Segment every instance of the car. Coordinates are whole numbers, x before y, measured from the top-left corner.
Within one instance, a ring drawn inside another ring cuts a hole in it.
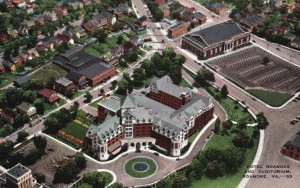
[[[157,152],[152,153],[157,156],[159,156],[159,153]]]
[[[254,43],[256,43],[256,41],[254,40],[251,41]]]
[[[292,125],[295,125],[295,122],[294,121],[290,121],[291,126]]]
[[[276,50],[280,51],[279,47],[278,49],[277,47]]]
[[[300,117],[298,116],[297,115],[296,119],[300,120]]]
[[[296,123],[300,122],[296,119],[292,120]]]

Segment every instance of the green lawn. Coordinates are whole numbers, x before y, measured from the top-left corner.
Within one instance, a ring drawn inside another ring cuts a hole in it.
[[[155,173],[157,169],[157,166],[153,160],[148,158],[142,157],[138,157],[136,158],[130,159],[130,160],[126,162],[125,166],[125,170],[127,174],[133,177],[140,178],[144,178],[149,176]],[[135,170],[133,167],[135,163],[139,163],[137,162],[145,163],[147,164],[149,168],[144,172],[140,172]]]
[[[1,75],[0,76],[0,87],[2,87],[8,84],[9,84],[16,79],[17,76],[11,73],[6,73]]]
[[[115,36],[107,38],[105,43],[96,43],[86,48],[85,51],[86,52],[94,56],[99,58],[106,54],[110,51],[110,49],[118,47],[117,41],[118,35]],[[123,33],[121,34],[126,41],[128,38],[126,34]]]
[[[66,71],[57,65],[52,63],[44,67],[32,75],[32,79],[39,82],[45,83],[51,79],[52,78],[57,79],[63,77],[67,75],[67,71]]]
[[[188,143],[192,144],[195,139],[199,133],[198,131],[196,132],[189,137],[188,138]]]
[[[180,84],[178,85],[185,87],[192,88],[194,87],[190,85],[186,80],[182,78],[182,80]]]
[[[97,104],[102,100],[100,99],[98,99],[93,102],[88,105],[95,108],[97,108]]]
[[[81,139],[83,141],[85,139],[86,135],[85,135],[87,131],[87,128],[80,125],[74,122],[70,122],[72,123],[67,124],[67,126],[62,129],[62,130],[71,135],[75,137],[76,138]]]
[[[197,188],[201,187],[210,188],[236,188],[240,181],[241,181],[246,170],[248,170],[247,166],[251,165],[251,164],[254,159],[257,150],[258,144],[258,139],[254,139],[254,147],[250,149],[247,149],[245,156],[245,161],[243,165],[241,167],[238,172],[233,175],[229,175],[217,178],[218,179],[210,179],[205,176],[203,176],[201,180],[198,180],[192,183],[192,188]],[[233,145],[231,141],[234,135],[230,136],[223,136],[214,134],[207,144],[205,148],[205,149],[215,147],[213,148],[223,149],[229,146]],[[253,128],[249,127],[248,126],[246,132],[250,135],[252,134],[253,130]]]
[[[44,102],[45,106],[45,113],[49,112],[65,104],[67,102],[63,99],[59,99],[59,100],[51,104],[46,102],[45,104]]]
[[[84,94],[88,91],[92,90],[92,88],[91,87],[87,87],[87,88],[82,90],[78,90],[71,98],[72,99],[74,99],[78,97],[83,94]]]
[[[232,99],[228,97],[218,100],[219,104],[220,103],[227,113],[229,118],[230,119],[234,121],[238,122],[242,120],[246,120],[248,124],[249,123],[254,123],[255,121],[248,111],[245,111],[245,110],[242,106]],[[214,96],[218,93],[220,93],[220,91],[212,86],[209,86],[205,89]]]
[[[292,97],[293,96],[287,93],[283,93],[272,91],[257,89],[249,89],[248,92],[261,100],[266,103],[272,106],[277,107],[282,105]]]

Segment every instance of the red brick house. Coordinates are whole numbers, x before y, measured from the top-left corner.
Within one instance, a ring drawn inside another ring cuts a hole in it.
[[[300,136],[299,132],[294,136],[282,146],[280,151],[282,155],[284,155],[295,160],[300,161]]]
[[[14,124],[15,119],[16,115],[16,113],[10,109],[6,108],[5,108],[1,110],[0,113],[1,117],[6,121],[11,124]]]
[[[58,100],[59,98],[57,94],[54,90],[52,90],[45,88],[46,89],[42,89],[38,91],[38,93],[46,102],[51,103],[52,103]]]
[[[52,9],[56,14],[57,16],[62,17],[67,16],[68,15],[68,11],[67,7],[66,7],[62,5],[56,5],[58,6],[54,6]]]
[[[169,28],[168,31],[168,37],[171,38],[175,38],[180,36],[183,35],[188,32],[188,27],[189,29],[190,23],[188,22],[181,22],[177,24],[176,25]]]

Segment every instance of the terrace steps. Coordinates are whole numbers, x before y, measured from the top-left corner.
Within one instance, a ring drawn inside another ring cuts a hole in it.
[[[250,67],[250,69],[246,70],[243,71],[239,73],[240,76],[245,77],[246,77],[254,73],[263,71],[267,69],[275,66],[276,65],[272,62],[271,62],[267,65],[265,65],[259,64],[255,66]]]
[[[263,76],[261,76],[253,80],[252,80],[254,84],[262,84],[275,79],[279,77],[289,73],[289,71],[288,70],[284,68],[285,69],[280,68],[278,71],[278,68],[275,72],[268,74],[267,74]]]

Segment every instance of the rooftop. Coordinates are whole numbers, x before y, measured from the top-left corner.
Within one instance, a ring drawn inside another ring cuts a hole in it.
[[[19,163],[19,164],[16,165],[7,171],[7,174],[16,178],[19,178],[25,174],[31,171],[31,170]]]
[[[16,107],[21,110],[27,112],[31,107],[35,107],[31,104],[26,102],[23,102]]]
[[[206,46],[225,41],[232,39],[232,38],[242,34],[245,33],[237,24],[231,21],[226,21],[228,22],[221,23],[195,32],[184,36],[186,39],[190,40],[198,45],[202,47],[206,47]]]
[[[119,97],[115,96],[112,96],[110,97],[105,100],[98,103],[98,105],[110,110],[114,112],[117,112],[121,107],[121,102]]]
[[[64,86],[69,86],[67,85],[74,83],[65,77],[63,77],[61,78],[57,80],[56,79],[56,83],[58,83]]]

